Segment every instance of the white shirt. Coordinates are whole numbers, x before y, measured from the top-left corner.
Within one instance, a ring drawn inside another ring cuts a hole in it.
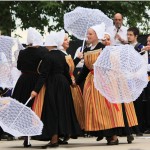
[[[117,28],[114,26],[110,26],[112,27],[107,28],[106,32],[108,32],[111,36],[111,41],[112,45],[122,45],[122,43],[117,39],[115,39],[116,32],[119,36],[120,34],[120,36],[123,40],[127,41],[127,29],[129,28],[122,26],[121,27],[118,32],[118,34],[117,32]]]
[[[134,48],[135,46],[138,42],[134,42],[136,43],[130,43],[129,45],[133,46]]]

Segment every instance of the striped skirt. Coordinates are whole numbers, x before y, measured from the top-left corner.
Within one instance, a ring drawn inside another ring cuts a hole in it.
[[[84,114],[85,116],[84,107],[84,103],[82,93],[80,87],[78,86],[72,87],[71,85],[71,89],[73,100],[75,111],[77,118],[78,121],[80,125],[81,129],[85,129],[85,117]]]
[[[36,97],[33,104],[32,109],[41,120],[41,116],[43,107],[45,92],[46,89],[45,84],[41,89],[39,93]]]
[[[84,102],[85,120],[85,130],[88,131],[97,131],[110,129],[119,127],[123,127],[125,126],[122,109],[122,105],[120,104],[113,104],[109,102],[95,89],[93,79],[93,74],[94,73],[90,72],[87,77],[85,82],[83,96]],[[128,103],[130,104],[125,104],[125,109],[128,121],[129,127],[135,126],[138,125],[134,107],[133,103]]]

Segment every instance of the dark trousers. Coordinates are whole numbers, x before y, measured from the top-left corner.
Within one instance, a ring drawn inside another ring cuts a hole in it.
[[[150,129],[150,81],[147,86],[144,91],[145,91],[145,95],[144,108],[144,115],[145,119],[146,129]]]
[[[145,93],[143,92],[145,92],[144,90],[135,102],[134,100],[134,104],[137,117],[139,129],[140,129],[140,132],[144,132],[145,130],[145,124],[146,120],[145,122],[144,109],[144,101],[143,101],[145,98]]]

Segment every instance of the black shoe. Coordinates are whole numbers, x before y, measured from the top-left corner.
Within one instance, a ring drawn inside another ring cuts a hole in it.
[[[133,135],[129,135],[128,134],[127,139],[128,144],[132,143],[132,142],[134,139]]]
[[[98,136],[96,140],[97,141],[99,141],[103,139],[103,137],[102,136]]]
[[[78,137],[76,136],[72,136],[70,137],[68,136],[64,138],[64,140],[67,139],[67,142],[70,138],[73,139],[78,139]]]
[[[150,130],[147,130],[143,133],[146,134],[150,134]]]
[[[14,139],[14,137],[10,136],[8,136],[7,139],[7,141],[13,141]]]
[[[27,140],[24,140],[24,144],[23,142],[24,148],[28,148],[32,146],[29,142],[29,145]]]
[[[64,136],[63,142],[67,142],[70,138],[69,136],[65,137]],[[70,137],[73,139],[77,139],[77,137]]]
[[[106,138],[108,144],[109,142],[109,141],[113,140],[112,137],[108,136]]]
[[[114,141],[110,141],[106,144],[109,145],[118,145],[119,144],[119,140],[118,139]]]
[[[67,145],[68,143],[69,142],[59,139],[58,138],[58,143],[61,145]]]
[[[58,142],[56,143],[52,143],[54,144],[50,143],[46,144],[47,145],[42,146],[42,149],[51,148],[49,147],[54,148],[59,146]]]
[[[143,136],[143,133],[139,132],[139,133],[135,135],[137,136]]]
[[[8,137],[8,135],[4,134],[2,136],[1,134],[1,139],[7,139]]]

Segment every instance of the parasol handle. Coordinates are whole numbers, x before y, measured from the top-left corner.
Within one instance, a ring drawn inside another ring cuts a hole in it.
[[[24,105],[27,105],[32,98],[31,96]]]
[[[24,106],[20,111],[18,115],[15,119],[10,126],[11,128],[12,124],[13,126],[15,122],[18,118],[24,109],[25,107],[32,98],[31,96],[24,105]]]
[[[84,38],[81,50],[79,51],[82,52],[83,52],[83,50],[85,43],[86,38]],[[87,33],[87,32],[86,31],[86,33]]]

